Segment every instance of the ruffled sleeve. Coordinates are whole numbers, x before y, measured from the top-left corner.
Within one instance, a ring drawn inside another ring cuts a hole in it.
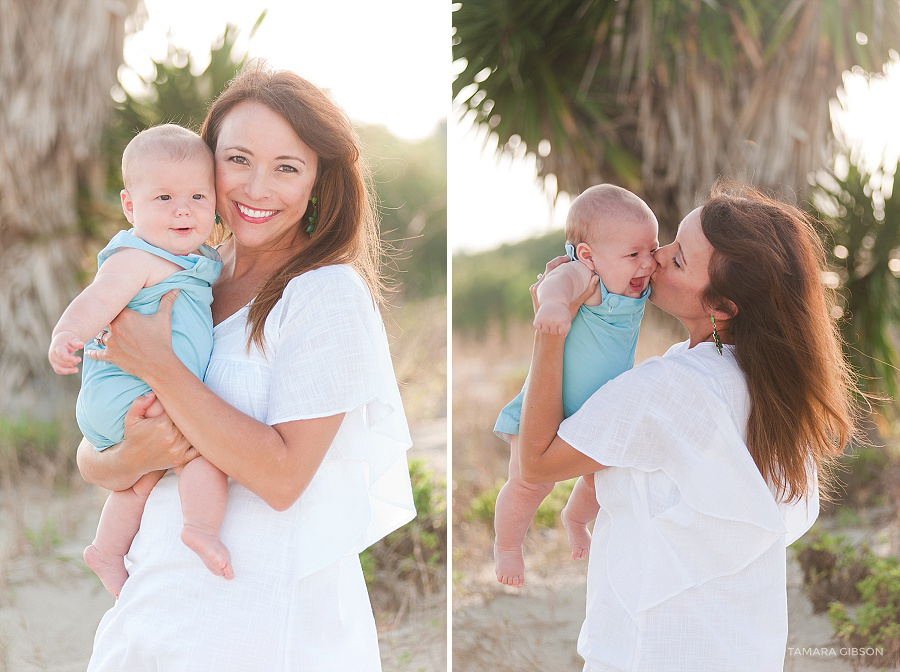
[[[312,573],[352,551],[360,551],[413,518],[415,513],[406,456],[411,440],[394,373],[384,327],[378,309],[362,279],[348,266],[331,266],[295,277],[284,291],[281,313],[271,315],[265,329],[272,372],[266,421],[268,425],[345,413],[344,420],[316,475],[295,506],[304,547],[300,554],[301,575]]]
[[[603,386],[580,410],[561,425],[558,436],[578,450],[609,468],[595,474],[597,496],[609,526],[607,549],[609,581],[625,608],[632,616],[714,578],[738,572],[777,543],[783,543],[786,534],[785,507],[779,505],[752,460],[743,440],[747,399],[746,385],[730,350],[723,358],[706,350],[651,359]]]

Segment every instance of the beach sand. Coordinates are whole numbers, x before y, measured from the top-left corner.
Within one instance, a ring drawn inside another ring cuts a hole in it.
[[[0,492],[0,611],[0,672],[84,672],[91,653],[94,633],[101,617],[115,602],[82,560],[82,550],[93,538],[100,511],[107,495],[106,491],[83,483],[76,474],[63,492],[45,483],[37,475]],[[384,672],[444,672],[446,668],[446,600],[443,594],[419,601],[398,623],[378,628]],[[414,447],[409,457],[424,459],[440,478],[445,476],[446,421],[437,421],[413,428]]]

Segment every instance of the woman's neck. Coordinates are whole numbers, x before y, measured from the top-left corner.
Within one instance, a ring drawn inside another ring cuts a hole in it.
[[[697,320],[689,323],[683,320],[680,320],[689,333],[689,348],[692,348],[699,343],[706,342],[715,342],[713,335],[713,325],[708,317],[704,320]],[[721,343],[726,344],[732,344],[733,341],[725,328],[724,324],[717,321],[716,328]]]
[[[263,249],[242,246],[232,237],[220,246],[219,251],[223,261],[223,273],[234,279],[243,279],[264,280],[270,277],[299,251],[299,247],[287,245]]]

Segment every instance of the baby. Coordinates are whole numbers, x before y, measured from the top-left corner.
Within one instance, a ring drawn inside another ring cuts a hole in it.
[[[639,328],[649,290],[649,279],[656,266],[653,255],[658,247],[658,223],[650,208],[636,195],[620,187],[605,184],[591,187],[573,201],[566,222],[566,250],[571,260],[550,271],[537,288],[539,308],[534,321],[535,328],[548,333],[566,335],[563,366],[563,411],[568,418],[602,385],[633,366]],[[501,411],[493,432],[510,443],[509,479],[498,495],[495,511],[495,569],[499,582],[520,588],[524,583],[523,545],[528,527],[539,505],[552,489],[554,483],[526,484],[519,472],[518,434],[524,390]],[[591,544],[587,526],[599,510],[592,478],[579,478],[562,515],[574,559],[585,557]],[[568,304],[585,292],[594,273],[601,277],[596,290],[582,305],[573,321]]]
[[[223,267],[218,253],[203,243],[213,231],[215,215],[214,157],[205,142],[195,133],[176,125],[168,124],[147,129],[134,137],[123,152],[121,204],[132,231],[120,231],[98,255],[98,271],[92,283],[68,306],[54,329],[48,358],[57,374],[77,374],[77,350],[103,348],[101,337],[90,341],[126,307],[146,315],[156,313],[161,296],[174,289],[180,289],[172,311],[172,342],[174,351],[196,376],[204,378],[212,350],[212,285]],[[184,520],[182,542],[195,551],[214,574],[233,578],[229,552],[218,536],[227,498],[227,476],[200,456],[177,470]],[[135,399],[151,391],[144,382],[109,363],[85,358],[76,414],[82,433],[99,451],[124,440],[124,416]],[[123,558],[137,533],[146,499],[165,471],[155,471],[141,477],[131,489],[111,493],[103,509],[95,539],[84,551],[85,560],[111,594],[117,597],[128,576]],[[144,415],[155,418],[165,410],[155,399]]]

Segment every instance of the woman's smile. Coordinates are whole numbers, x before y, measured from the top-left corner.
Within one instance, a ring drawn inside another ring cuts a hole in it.
[[[269,220],[281,211],[277,210],[271,210],[255,209],[234,200],[233,202],[241,218],[252,223],[263,223]]]
[[[252,248],[271,249],[275,246],[291,248],[309,239],[300,223],[312,197],[317,175],[318,158],[282,116],[258,102],[245,101],[229,109],[222,122],[215,153],[216,167],[216,186],[219,212],[238,244]]]

